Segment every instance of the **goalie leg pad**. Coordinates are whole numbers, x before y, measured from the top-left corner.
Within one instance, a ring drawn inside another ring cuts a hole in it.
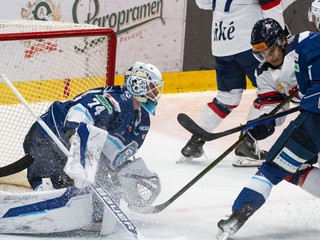
[[[147,167],[145,163],[141,157],[135,160],[124,165],[118,172],[118,180],[120,184],[120,188],[124,199],[130,206],[143,207],[150,206],[155,200],[160,193],[161,189],[160,179],[156,173],[150,171]]]

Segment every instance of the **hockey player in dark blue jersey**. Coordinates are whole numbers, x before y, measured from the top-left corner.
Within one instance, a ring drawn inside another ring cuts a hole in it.
[[[301,187],[304,190],[319,198],[320,196],[320,190],[319,186],[320,178],[320,169],[312,166],[318,161],[318,155],[320,151],[320,68],[320,33],[312,33],[299,43],[295,50],[295,59],[294,68],[301,98],[300,107],[300,113],[296,119],[292,121],[279,137],[270,150],[266,157],[266,161],[259,167],[258,172],[254,175],[246,186],[242,190],[236,199],[232,207],[232,213],[229,218],[218,222],[219,231],[217,235],[217,239],[226,239],[231,235],[235,234],[243,225],[265,202],[270,195],[272,187],[287,178],[291,178],[290,181]],[[300,168],[308,165],[312,165],[304,170]]]
[[[68,158],[51,139],[39,124],[35,122],[26,136],[23,147],[25,152],[34,158],[34,163],[28,168],[27,175],[29,182],[33,189],[41,189],[43,179],[49,179],[55,189],[71,186],[81,188],[93,183],[98,178],[101,183],[105,183],[108,188],[116,192],[113,196],[122,197],[130,204],[141,205],[151,204],[160,192],[160,182],[156,173],[150,172],[141,158],[135,159],[134,155],[143,143],[150,127],[150,114],[155,116],[155,111],[163,89],[163,81],[160,71],[152,64],[145,62],[137,62],[125,73],[125,86],[108,86],[89,90],[66,102],[54,102],[41,118],[69,150]],[[141,189],[137,189],[139,180],[144,182],[140,185],[148,188],[149,195],[141,196]],[[141,177],[128,177],[137,174]],[[128,173],[132,174],[124,177]]]

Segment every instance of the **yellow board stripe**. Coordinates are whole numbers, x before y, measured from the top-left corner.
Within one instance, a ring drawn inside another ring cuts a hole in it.
[[[209,70],[207,71],[195,71],[181,72],[163,73],[162,75],[165,83],[164,86],[164,93],[179,93],[194,92],[198,92],[212,90],[212,91],[217,90],[216,77],[216,70]],[[123,85],[123,76],[115,76],[115,85]],[[254,88],[249,80],[247,78],[247,88],[252,89]]]
[[[63,79],[59,80],[45,80],[39,81],[17,82],[12,83],[17,89],[29,103],[44,102],[52,102],[56,100],[61,101],[65,101],[71,99],[80,93],[99,86],[105,86],[105,77],[97,77],[91,80],[87,78],[85,79],[78,78],[70,79],[69,80],[68,94],[65,93],[66,82],[67,81]],[[0,83],[0,104],[3,105],[17,104],[19,101],[17,97],[12,93],[5,83]]]
[[[97,80],[100,86],[104,86],[105,78],[96,78],[91,85],[90,80],[76,79],[70,79],[70,94],[66,97],[63,92],[65,85],[65,80],[48,80],[24,82],[15,82],[14,84],[20,93],[25,97],[28,102],[32,102],[47,101],[51,102],[55,100],[63,101],[71,99],[77,94],[71,91],[79,86],[81,88],[81,92],[97,87]],[[162,75],[165,82],[164,93],[178,93],[210,91],[217,90],[216,79],[216,71],[212,70],[207,71],[199,71],[179,72],[163,73]],[[19,101],[4,83],[0,83],[0,104],[17,104]],[[124,76],[115,76],[115,85],[124,85]],[[253,89],[251,82],[247,80],[248,89]]]

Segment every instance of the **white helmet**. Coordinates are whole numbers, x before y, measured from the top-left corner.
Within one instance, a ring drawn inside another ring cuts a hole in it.
[[[318,31],[320,31],[320,0],[314,0],[311,4],[309,8],[308,15],[309,21],[314,23],[315,26]]]
[[[163,91],[163,86],[164,84],[161,73],[158,68],[151,64],[147,62],[141,62],[139,61],[134,63],[132,67],[125,73],[125,84],[128,90],[133,96],[150,114],[155,115],[155,109]]]

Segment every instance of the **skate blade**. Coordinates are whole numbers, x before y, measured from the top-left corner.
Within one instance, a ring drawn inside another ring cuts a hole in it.
[[[189,162],[194,158],[190,157],[186,157],[182,155],[180,157],[176,162],[177,163],[185,162]]]
[[[216,239],[219,240],[224,240],[228,239],[228,238],[230,235],[230,233],[226,232],[222,231],[224,230],[219,229],[217,234],[216,235]]]
[[[265,160],[256,160],[249,158],[251,159],[244,157],[239,157],[235,159],[232,164],[235,167],[257,167],[261,166],[264,161]]]

